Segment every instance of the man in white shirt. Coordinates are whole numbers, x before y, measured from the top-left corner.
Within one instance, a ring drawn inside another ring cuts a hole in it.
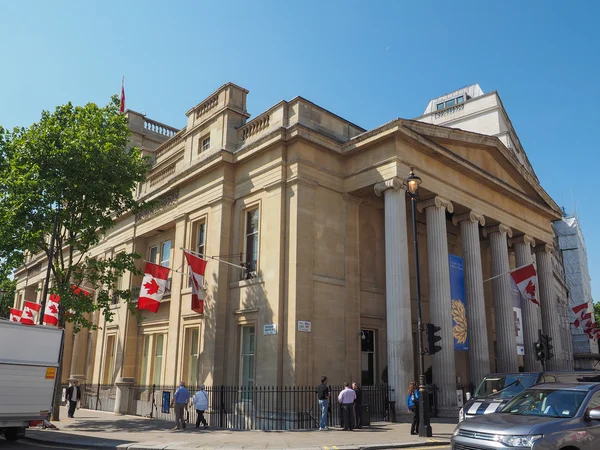
[[[344,389],[340,393],[338,397],[338,401],[341,405],[343,416],[343,421],[344,431],[352,431],[353,427],[352,418],[353,405],[356,398],[356,394],[354,390],[350,388],[349,382],[344,382]]]
[[[201,385],[198,392],[194,396],[192,401],[197,413],[196,428],[199,428],[201,422],[206,430],[209,425],[204,417],[204,413],[208,408],[208,395],[205,390],[205,386]]]

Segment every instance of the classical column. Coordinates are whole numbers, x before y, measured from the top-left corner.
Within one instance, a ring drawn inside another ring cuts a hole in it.
[[[536,359],[534,347],[535,343],[538,339],[538,329],[541,329],[541,322],[540,307],[527,299],[521,298],[521,306],[523,321],[524,345],[525,352],[524,359],[524,371],[540,371],[542,368],[541,363]],[[529,236],[523,235],[513,239],[513,245],[515,252],[515,261],[517,267],[525,266],[533,262],[531,247],[535,247],[535,240]]]
[[[385,214],[385,239],[386,291],[387,343],[388,375],[388,384],[395,392],[396,404],[399,411],[404,411],[404,394],[409,383],[413,378],[414,371],[411,308],[407,236],[406,195],[401,180],[397,178],[392,179],[376,184],[374,188],[377,196],[384,195]]]
[[[491,252],[491,264],[493,280],[493,293],[496,333],[496,344],[497,372],[517,372],[518,368],[516,356],[516,344],[515,323],[509,270],[508,244],[507,237],[512,237],[512,230],[507,226],[501,224],[484,228],[484,236],[489,236],[489,241]]]
[[[547,370],[556,370],[561,366],[558,357],[562,354],[558,315],[559,311],[555,296],[552,263],[552,255],[553,247],[550,245],[542,245],[536,249],[538,288],[543,328],[543,333],[553,338],[551,343],[554,347],[552,352],[555,356],[546,363]]]
[[[453,217],[453,224],[460,225],[463,254],[466,310],[468,327],[468,349],[470,382],[476,386],[490,371],[490,366],[488,340],[483,282],[481,252],[479,232],[479,226],[485,226],[484,216],[471,212]]]
[[[442,409],[457,408],[455,356],[453,334],[448,246],[446,223],[446,211],[453,213],[453,204],[440,196],[418,203],[419,211],[425,210],[426,214],[427,240],[427,252],[429,287],[430,315],[430,322],[440,327],[441,351],[431,356],[433,381],[437,388],[438,407]]]

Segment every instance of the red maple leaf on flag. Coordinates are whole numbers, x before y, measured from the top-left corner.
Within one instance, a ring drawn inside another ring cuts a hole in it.
[[[54,314],[58,314],[58,312],[57,308],[55,304],[51,304],[48,309],[49,309],[50,312]]]
[[[525,292],[531,296],[533,298],[535,298],[535,286],[531,280],[530,280],[528,284],[525,289]]]
[[[151,295],[157,293],[159,289],[159,286],[154,278],[149,282],[146,283],[142,286],[146,289],[147,293],[147,294]]]
[[[25,312],[26,315],[30,317],[33,317],[33,315],[31,311],[32,310],[27,309]]]

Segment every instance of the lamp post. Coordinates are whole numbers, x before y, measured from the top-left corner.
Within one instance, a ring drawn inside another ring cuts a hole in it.
[[[418,339],[419,361],[419,424],[419,437],[432,437],[432,430],[430,422],[430,409],[428,394],[425,387],[424,356],[425,353],[423,341],[423,333],[424,329],[422,319],[422,311],[420,285],[419,254],[418,249],[417,227],[416,214],[416,205],[418,198],[418,188],[422,181],[415,173],[411,167],[409,175],[404,181],[404,184],[407,188],[407,192],[411,199],[413,232],[413,239],[415,263],[417,303],[418,313]]]

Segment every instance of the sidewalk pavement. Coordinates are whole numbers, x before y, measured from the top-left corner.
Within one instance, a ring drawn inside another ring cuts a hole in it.
[[[66,408],[61,408],[61,422],[53,422],[60,430],[27,429],[25,440],[70,448],[147,450],[234,449],[337,449],[341,450],[439,446],[448,444],[455,425],[450,423],[432,423],[433,438],[422,438],[410,435],[410,424],[380,422],[362,429],[348,432],[333,428],[325,432],[316,430],[294,431],[244,431],[213,429],[196,429],[193,424],[182,431],[171,431],[175,423],[166,421],[135,416],[120,416],[105,412],[83,409],[76,411],[75,419],[68,419]]]

